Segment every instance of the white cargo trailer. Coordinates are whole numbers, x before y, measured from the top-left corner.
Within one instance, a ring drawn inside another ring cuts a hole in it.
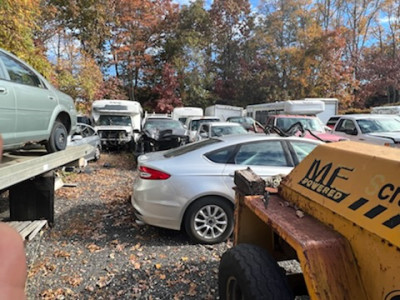
[[[306,98],[303,100],[308,101],[320,101],[324,102],[325,106],[325,109],[321,112],[316,114],[323,123],[326,124],[330,117],[331,117],[338,114],[338,99],[334,98]]]
[[[205,116],[214,116],[218,117],[222,120],[220,121],[226,121],[227,117],[238,116],[243,116],[244,110],[242,107],[233,106],[216,104],[217,105],[210,106],[205,109]]]

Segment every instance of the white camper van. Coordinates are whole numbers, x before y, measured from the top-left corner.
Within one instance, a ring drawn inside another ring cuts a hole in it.
[[[198,107],[177,107],[175,108],[174,108],[171,115],[172,119],[177,120],[178,120],[182,123],[185,124],[188,117],[202,117],[203,115],[203,109]]]
[[[141,122],[143,110],[139,102],[124,100],[95,100],[92,105],[92,114],[95,124],[95,128],[101,138],[102,147],[119,147],[128,146],[133,150],[141,130]]]
[[[325,110],[325,102],[316,100],[315,101],[307,100],[288,100],[286,101],[281,101],[270,103],[265,103],[252,105],[248,105],[246,108],[247,116],[251,117],[262,124],[265,124],[268,116],[273,115],[285,114],[286,115],[317,115]]]

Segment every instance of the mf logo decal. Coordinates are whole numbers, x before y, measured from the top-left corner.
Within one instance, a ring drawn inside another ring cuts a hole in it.
[[[347,175],[354,170],[353,168],[339,167],[333,168],[333,164],[329,163],[325,165],[321,166],[321,160],[314,160],[308,171],[304,178],[300,180],[299,184],[306,188],[319,194],[324,197],[334,201],[338,203],[345,199],[349,194],[336,188],[335,183],[339,181],[347,181],[348,179]]]

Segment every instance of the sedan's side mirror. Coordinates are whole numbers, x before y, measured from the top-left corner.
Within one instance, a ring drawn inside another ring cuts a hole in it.
[[[72,136],[72,141],[78,141],[83,139],[82,135],[76,135]]]
[[[205,132],[201,132],[200,135],[202,138],[208,138],[208,134]]]

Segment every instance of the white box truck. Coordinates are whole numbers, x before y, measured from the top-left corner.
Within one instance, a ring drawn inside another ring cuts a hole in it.
[[[215,104],[217,105],[210,106],[205,109],[205,116],[214,116],[219,117],[221,121],[226,121],[227,117],[238,116],[243,116],[245,110],[241,107],[227,105]]]
[[[182,123],[185,124],[188,117],[202,117],[203,115],[203,109],[199,107],[177,107],[175,108],[174,108],[171,115],[172,119],[177,120],[178,120]]]
[[[128,147],[132,150],[134,150],[141,130],[141,123],[143,111],[140,102],[124,100],[108,100],[104,99],[94,101],[92,105],[92,114],[95,124],[95,128],[101,139],[102,146],[107,148],[114,147]]]

